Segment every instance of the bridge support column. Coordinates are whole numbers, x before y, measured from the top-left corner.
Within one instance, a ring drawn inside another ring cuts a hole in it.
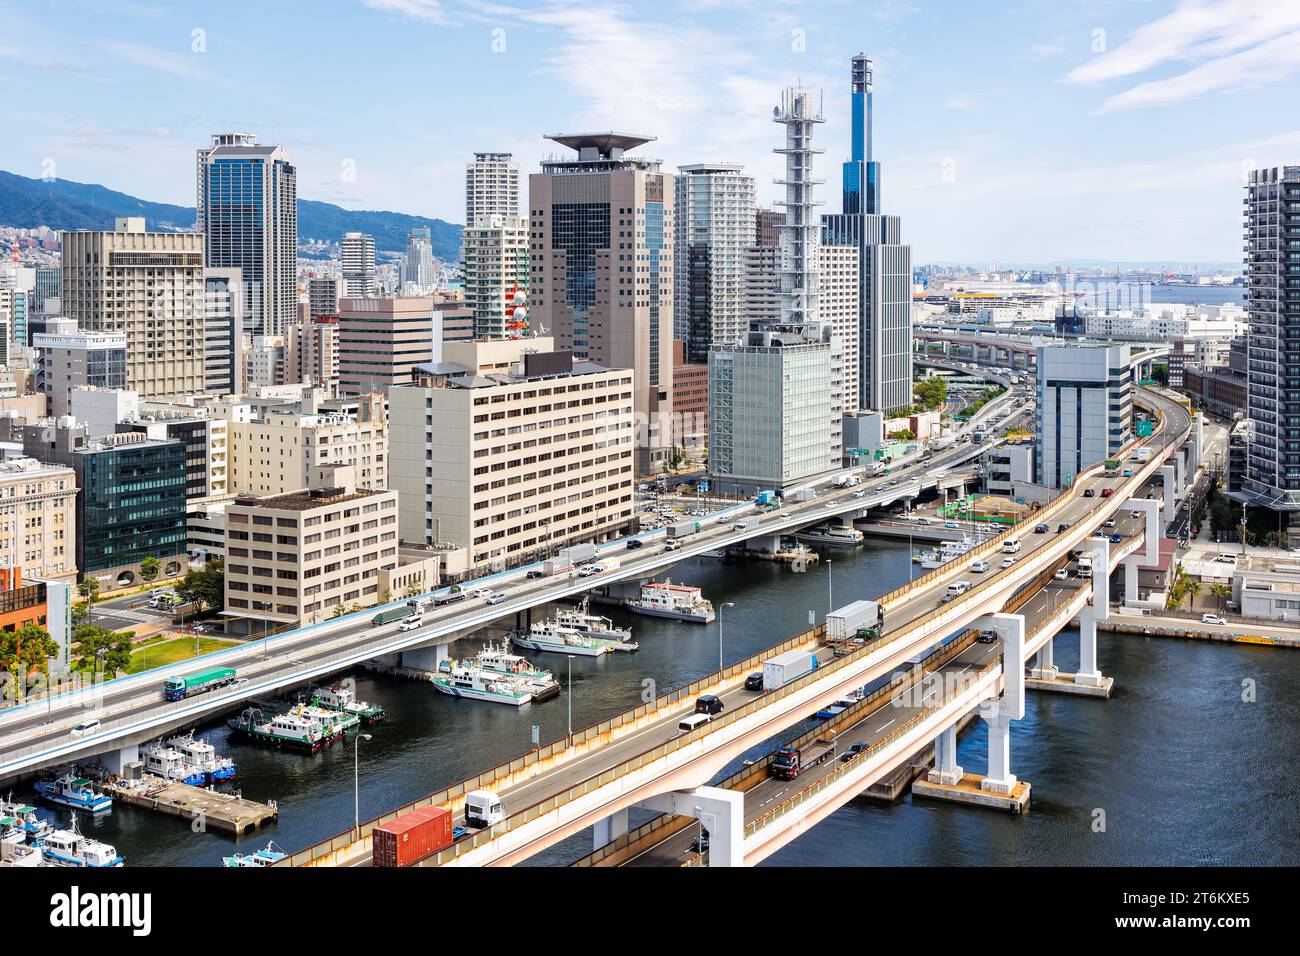
[[[1171,464],[1164,464],[1160,470],[1162,479],[1163,507],[1162,521],[1167,525],[1174,520],[1176,512],[1176,500],[1178,493],[1178,486],[1177,467]]]
[[[941,732],[935,740],[935,766],[928,774],[928,781],[949,786],[956,786],[963,779],[963,768],[956,763],[957,747],[957,725],[953,724]]]
[[[995,793],[1011,794],[1017,782],[1017,778],[1010,770],[1010,728],[1012,719],[1010,715],[998,712],[983,716],[988,732],[988,772],[981,782],[981,789]]]
[[[651,810],[699,819],[709,836],[708,865],[712,867],[738,867],[744,865],[743,839],[744,835],[744,795],[739,792],[706,786],[692,790],[669,793],[647,799],[637,805]]]
[[[1080,658],[1079,669],[1075,676],[1075,683],[1085,686],[1100,687],[1104,679],[1097,667],[1096,642],[1097,620],[1096,609],[1087,606],[1079,615],[1080,649],[1079,654]]]
[[[402,667],[431,672],[436,672],[440,663],[448,658],[448,645],[444,643],[435,645],[408,649],[401,652]]]
[[[597,822],[593,828],[593,850],[598,850],[628,832],[628,809],[623,809]]]
[[[1037,652],[1035,665],[1031,670],[1031,677],[1037,680],[1053,680],[1058,677],[1059,671],[1054,662],[1053,640],[1049,639]]]
[[[1133,604],[1139,600],[1139,567],[1136,558],[1131,557],[1123,562],[1125,582],[1124,600],[1126,604]]]
[[[98,762],[102,764],[109,773],[119,777],[125,776],[127,766],[140,760],[138,745],[130,745],[98,755]]]

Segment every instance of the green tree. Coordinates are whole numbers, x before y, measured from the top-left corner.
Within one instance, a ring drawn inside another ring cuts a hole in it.
[[[93,673],[101,669],[108,680],[129,667],[134,632],[115,632],[100,626],[85,624],[75,631],[73,651],[78,669],[90,669]]]
[[[206,609],[221,611],[224,607],[224,562],[219,558],[209,558],[201,569],[189,569],[174,590],[183,603],[193,603],[201,612]]]
[[[157,578],[161,568],[161,564],[158,558],[153,556],[149,556],[140,561],[140,576],[147,584],[153,581]]]
[[[48,676],[48,660],[58,653],[58,645],[45,628],[29,621],[13,631],[0,631],[0,669],[13,677],[14,697],[20,700],[26,696],[27,679],[34,671]]]
[[[1223,611],[1227,599],[1231,597],[1232,590],[1230,585],[1221,582],[1211,583],[1209,590],[1209,594],[1218,601],[1220,612]]]
[[[420,596],[423,592],[422,586],[419,582],[414,582],[405,589],[404,597],[408,599],[412,599]]]
[[[86,601],[85,617],[88,623],[91,619],[91,613],[93,606],[100,592],[100,588],[98,580],[94,578],[86,578],[78,584],[77,588],[78,592]]]
[[[347,613],[347,609],[345,605],[341,603],[334,605],[332,611],[332,618],[339,618],[343,616]]]
[[[1202,582],[1198,579],[1189,577],[1184,579],[1183,586],[1183,596],[1188,599],[1188,609],[1190,610],[1194,605],[1196,599],[1202,591]]]

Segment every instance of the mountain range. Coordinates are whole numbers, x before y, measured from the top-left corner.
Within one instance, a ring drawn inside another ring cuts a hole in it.
[[[147,228],[161,231],[191,229],[195,221],[195,208],[151,202],[98,185],[58,179],[54,180],[33,179],[0,170],[0,225],[27,229],[43,225],[56,230],[112,230],[115,216],[145,216]],[[433,255],[445,261],[460,260],[461,226],[441,220],[387,211],[352,211],[326,202],[298,199],[298,229],[300,237],[339,242],[345,232],[358,231],[373,235],[377,251],[403,251],[408,228],[425,225],[430,229]]]

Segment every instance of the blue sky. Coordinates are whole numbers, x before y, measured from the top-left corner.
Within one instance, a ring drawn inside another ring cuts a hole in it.
[[[1047,261],[1075,257],[1184,263],[1239,260],[1242,169],[1300,161],[1300,2],[1291,0],[1028,0],[999,5],[956,0],[777,0],[492,3],[473,0],[319,0],[165,4],[151,0],[49,0],[37,5],[0,0],[0,80],[8,92],[0,168],[36,177],[52,162],[55,176],[102,184],[157,201],[193,204],[194,149],[217,130],[241,129],[285,145],[299,168],[299,195],[356,208],[394,209],[459,221],[463,218],[463,164],[474,150],[513,151],[527,174],[550,149],[542,134],[610,128],[658,136],[644,151],[670,166],[720,159],[746,163],[766,203],[776,198],[780,160],[770,152],[782,133],[770,117],[782,87],[797,82],[824,89],[826,124],[819,130],[825,211],[839,211],[839,165],[847,153],[848,58],[866,50],[876,66],[876,158],[882,162],[886,211],[900,214],[916,261]]]

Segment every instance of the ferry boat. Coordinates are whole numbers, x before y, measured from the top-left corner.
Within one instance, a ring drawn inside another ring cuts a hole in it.
[[[792,535],[795,539],[809,543],[834,546],[855,546],[861,543],[864,537],[863,533],[855,528],[833,524],[824,524],[812,528],[808,528],[797,531]]]
[[[238,853],[222,858],[224,867],[235,868],[264,867],[270,866],[285,858],[287,854],[272,841],[266,847],[251,854],[244,854]]]
[[[85,810],[94,814],[111,809],[112,800],[109,796],[95,791],[89,779],[78,777],[70,771],[55,779],[38,781],[34,786],[38,794],[51,803],[77,810]]]
[[[702,596],[701,589],[682,585],[675,585],[670,582],[650,582],[642,585],[640,598],[628,602],[626,606],[633,613],[703,624],[707,624],[716,620],[713,604]]]
[[[327,709],[354,715],[365,725],[372,725],[383,720],[385,716],[385,709],[380,705],[357,700],[352,690],[337,686],[333,688],[317,688],[312,691],[311,704]]]
[[[192,730],[186,734],[176,736],[165,741],[166,746],[175,748],[188,764],[203,774],[204,782],[197,786],[205,786],[232,780],[236,775],[236,765],[232,759],[217,755],[213,746],[205,740],[195,738]]]
[[[47,836],[41,847],[46,861],[60,866],[77,867],[120,867],[125,863],[112,846],[82,835],[79,830],[76,817],[74,813],[68,830],[56,829]]]
[[[6,817],[15,821],[14,825],[17,829],[22,831],[30,842],[37,842],[45,836],[51,829],[50,823],[39,817],[36,807],[15,802],[10,794],[7,800],[0,802],[0,817]]]
[[[308,718],[292,713],[287,713],[265,718],[260,708],[252,707],[245,709],[238,717],[230,718],[227,723],[234,734],[250,741],[276,747],[311,752],[319,750],[327,742],[320,731]]]
[[[486,670],[469,661],[445,660],[440,662],[432,682],[437,691],[456,697],[521,706],[532,701],[532,695],[525,687],[522,679]]]
[[[506,643],[498,644],[488,643],[471,663],[486,671],[515,678],[523,682],[524,688],[530,692],[534,701],[539,701],[557,695],[560,691],[560,685],[550,671],[537,668],[523,656],[512,653]]]
[[[560,626],[557,621],[548,620],[533,623],[528,632],[513,632],[510,640],[515,646],[525,649],[538,651],[571,654],[577,656],[598,656],[612,651],[614,642],[584,636],[574,629]]]
[[[171,782],[180,782],[197,787],[206,785],[206,774],[201,770],[189,764],[178,750],[159,741],[155,741],[140,750],[145,772]]]
[[[590,613],[589,608],[589,599],[585,597],[576,608],[560,608],[557,613],[557,621],[560,626],[573,629],[583,636],[588,637],[612,640],[622,643],[630,643],[632,638],[631,628],[615,627],[610,618]]]

